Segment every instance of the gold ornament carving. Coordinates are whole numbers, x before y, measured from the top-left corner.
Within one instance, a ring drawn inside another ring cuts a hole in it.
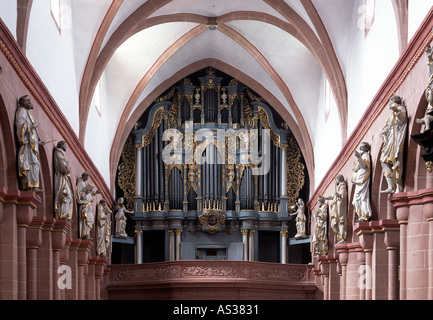
[[[140,145],[136,145],[139,150],[145,147],[151,143],[155,134],[156,130],[158,129],[162,122],[164,114],[164,107],[159,107],[161,108],[158,108],[154,115],[152,126],[148,132],[142,136],[142,140]]]
[[[204,231],[213,234],[221,231],[221,226],[225,224],[226,219],[226,215],[222,214],[220,209],[203,209],[203,214],[199,216],[199,220],[201,224],[205,226]]]
[[[296,142],[295,138],[292,136],[288,139],[287,156],[287,189],[289,200],[289,204],[295,204],[299,196],[300,191],[305,183],[305,175],[304,171],[305,167],[301,162],[301,152],[299,147]]]
[[[129,137],[122,151],[121,156],[121,162],[118,168],[118,184],[121,189],[124,193],[125,205],[127,207],[134,207],[134,197],[136,192],[135,187],[135,183],[136,155],[133,137]]]

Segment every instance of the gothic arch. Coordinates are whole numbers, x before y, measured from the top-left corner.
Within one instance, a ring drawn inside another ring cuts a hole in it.
[[[300,128],[288,111],[277,98],[276,98],[259,83],[237,69],[220,60],[208,58],[203,60],[198,61],[178,71],[170,78],[166,80],[144,99],[140,103],[131,115],[125,112],[123,113],[118,125],[110,154],[110,188],[114,191],[117,166],[119,161],[121,152],[128,136],[137,121],[143,113],[154,101],[160,95],[171,86],[185,77],[194,72],[210,66],[220,70],[237,79],[247,86],[254,90],[274,108],[288,125],[293,133],[298,143],[305,160],[308,173],[310,180],[310,188],[314,188],[314,155],[311,140],[307,131]]]
[[[241,19],[262,21],[266,23],[270,23],[289,33],[305,45],[316,58],[323,69],[331,84],[338,107],[340,118],[342,136],[343,142],[347,139],[347,97],[346,84],[337,58],[327,35],[322,35],[322,41],[327,41],[324,45],[300,16],[293,17],[293,9],[289,6],[282,9],[275,9],[285,15],[289,15],[291,24],[286,23],[277,18],[264,14],[259,15],[249,12],[235,12],[216,18],[216,22],[224,22]],[[127,39],[136,33],[152,26],[169,22],[182,21],[199,23],[202,30],[209,21],[208,17],[192,14],[176,14],[147,18],[150,13],[144,14],[143,8],[148,4],[146,3],[125,20],[122,24],[112,35],[97,57],[91,53],[83,78],[80,94],[80,130],[79,135],[80,141],[84,144],[89,109],[96,85],[110,59],[119,46]],[[249,52],[251,48],[245,39],[241,39],[227,27],[222,25],[220,30],[226,30],[225,34],[230,36]],[[266,59],[257,59],[273,79],[276,78],[277,84],[280,88],[282,80],[275,71],[263,65]],[[321,26],[322,34],[326,34],[316,11],[316,25]],[[155,64],[160,65],[166,61],[161,56]],[[293,104],[290,91],[285,96],[291,104]],[[298,115],[296,120],[303,122],[302,115]],[[170,56],[173,50],[173,46],[167,50]],[[132,17],[140,17],[137,23]],[[184,45],[181,37],[180,46]],[[133,27],[125,27],[133,23]],[[157,1],[158,6],[164,6]],[[264,1],[272,7],[269,1]],[[295,109],[294,113],[301,113]],[[297,109],[296,104],[292,108]],[[203,30],[194,36],[200,34]],[[324,51],[326,55],[322,56]]]
[[[423,91],[417,105],[416,113],[411,119],[413,124],[408,133],[408,149],[406,165],[406,171],[412,172],[406,177],[412,177],[412,179],[405,182],[407,191],[418,190],[426,188],[426,178],[428,174],[424,159],[421,157],[424,152],[422,147],[418,146],[414,140],[409,136],[423,132],[423,125],[416,122],[416,118],[423,118],[425,114],[428,104],[425,96],[425,92]]]
[[[3,182],[0,182],[0,186],[4,186],[9,189],[18,189],[19,184],[18,179],[18,175],[16,163],[16,157],[17,151],[16,146],[15,131],[15,127],[14,123],[15,119],[15,114],[12,118],[8,113],[3,95],[0,94],[0,127],[2,136],[0,141],[1,153],[0,167],[0,171],[5,171],[1,173],[2,178]],[[15,100],[13,103],[17,103]]]
[[[24,53],[26,52],[27,36],[28,32],[28,28],[30,16],[33,0],[17,0],[17,41],[20,47]]]

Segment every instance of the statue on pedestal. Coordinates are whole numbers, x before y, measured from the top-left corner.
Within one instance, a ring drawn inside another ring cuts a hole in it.
[[[318,208],[314,216],[315,220],[315,232],[313,236],[313,240],[312,242],[314,246],[314,250],[315,254],[320,255],[327,255],[328,253],[327,223],[328,216],[327,212],[328,207],[325,200],[322,196],[319,196],[318,203]]]
[[[406,108],[399,96],[393,96],[390,100],[389,106],[392,111],[391,115],[388,118],[385,125],[380,134],[383,141],[381,152],[380,161],[382,163],[383,173],[389,187],[385,190],[381,191],[381,193],[398,193],[403,191],[403,180],[402,182],[403,167],[404,145],[406,136],[407,120]]]
[[[102,194],[100,190],[92,191],[96,187],[88,183],[89,173],[85,171],[77,181],[76,191],[76,195],[78,206],[79,218],[80,238],[87,239],[90,235],[94,223],[93,200],[94,196],[98,194]]]
[[[416,122],[420,124],[424,124],[425,126],[424,132],[432,130],[431,125],[433,118],[433,52],[432,48],[429,43],[426,48],[426,53],[428,61],[428,77],[429,77],[426,89],[425,90],[425,97],[428,104],[426,112],[424,117],[420,119],[416,119]]]
[[[17,139],[19,144],[18,159],[18,164],[19,176],[21,180],[21,187],[23,191],[30,190],[37,192],[43,192],[40,188],[39,174],[40,172],[40,164],[39,145],[44,145],[47,143],[39,139],[38,129],[39,123],[35,122],[30,113],[33,107],[29,96],[25,95],[19,99],[18,108],[17,108],[15,121],[16,127]]]
[[[337,243],[345,243],[347,238],[347,184],[343,175],[339,174],[336,178],[335,185],[335,191],[333,195],[328,197],[324,197],[325,200],[332,200],[330,207],[332,212],[331,221],[331,226],[337,239]]]
[[[353,173],[351,181],[355,186],[355,190],[353,199],[352,203],[358,216],[358,220],[365,222],[369,220],[372,214],[371,206],[370,201],[370,184],[371,168],[370,149],[370,145],[366,142],[362,142],[360,146],[359,151],[355,151],[354,156],[355,154],[356,160],[353,169]]]
[[[295,222],[296,220],[296,226],[297,232],[295,236],[296,239],[302,239],[307,237],[306,234],[306,230],[305,226],[307,219],[305,215],[305,208],[304,201],[300,198],[299,198],[296,204],[298,210],[290,215],[296,215]]]
[[[110,250],[111,237],[110,218],[112,212],[109,208],[106,199],[101,199],[98,205],[98,211],[96,231],[96,252],[98,256],[107,256]]]
[[[117,210],[115,217],[116,224],[115,229],[115,237],[118,238],[127,238],[128,236],[126,232],[126,223],[127,219],[125,215],[125,213],[134,214],[134,211],[131,211],[127,210],[124,204],[124,198],[122,197],[118,199],[116,208]]]
[[[60,141],[55,148],[54,153],[54,168],[55,172],[54,191],[54,210],[56,219],[63,219],[72,220],[73,208],[73,196],[72,185],[71,181],[70,176],[71,167],[65,153],[67,146],[65,141]]]

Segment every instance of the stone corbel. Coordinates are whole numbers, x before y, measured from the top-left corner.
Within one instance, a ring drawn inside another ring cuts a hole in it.
[[[27,248],[30,249],[38,249],[40,246],[42,242],[42,229],[44,225],[45,221],[45,217],[33,217],[32,221],[30,223],[27,228]]]
[[[52,244],[53,250],[58,251],[62,250],[64,247],[66,243],[66,238],[69,231],[71,227],[71,222],[67,220],[63,219],[65,220],[56,220],[54,224],[52,238]]]

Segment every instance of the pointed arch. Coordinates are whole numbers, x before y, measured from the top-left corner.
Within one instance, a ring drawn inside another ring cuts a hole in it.
[[[115,179],[117,166],[119,161],[122,149],[125,142],[136,122],[146,109],[166,90],[190,74],[207,67],[213,67],[235,78],[252,89],[270,104],[289,126],[295,137],[303,154],[311,181],[310,186],[314,189],[314,157],[311,139],[308,132],[304,129],[300,128],[289,112],[279,100],[256,80],[250,77],[234,67],[222,61],[212,58],[208,58],[193,63],[174,73],[172,77],[163,82],[145,98],[140,103],[131,115],[123,113],[118,125],[110,153],[110,187],[113,191],[115,187]]]

